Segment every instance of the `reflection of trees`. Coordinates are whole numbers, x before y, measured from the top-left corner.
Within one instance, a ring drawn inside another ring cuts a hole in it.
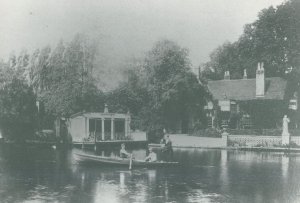
[[[0,157],[4,159],[8,158],[6,162],[1,163],[0,167],[3,175],[0,178],[1,183],[0,186],[0,190],[4,192],[0,194],[0,200],[6,202],[20,202],[25,200],[48,201],[66,201],[73,189],[71,186],[71,174],[70,170],[71,165],[67,162],[69,154],[61,151],[55,151],[51,149],[21,147],[9,146],[9,147]]]

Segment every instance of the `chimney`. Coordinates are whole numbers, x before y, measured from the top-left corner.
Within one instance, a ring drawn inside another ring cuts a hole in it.
[[[243,79],[247,79],[247,71],[248,70],[244,69]]]
[[[265,95],[265,81],[264,66],[263,68],[264,64],[262,63],[258,63],[258,66],[256,72],[256,97],[264,97]]]
[[[230,80],[230,72],[229,71],[225,71],[224,76],[224,80]]]

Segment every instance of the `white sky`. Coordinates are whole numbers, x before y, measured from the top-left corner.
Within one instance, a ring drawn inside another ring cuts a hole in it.
[[[54,45],[61,39],[68,41],[77,33],[85,33],[94,36],[101,36],[111,60],[122,60],[127,57],[140,56],[152,47],[154,42],[160,39],[171,39],[190,50],[190,56],[194,67],[198,67],[200,63],[207,61],[210,52],[219,45],[226,41],[235,41],[243,31],[244,24],[253,22],[256,18],[259,11],[272,5],[278,5],[284,0],[160,0],[0,0],[0,58],[7,58],[10,52],[14,51],[18,53],[23,47],[30,51],[48,44]]]

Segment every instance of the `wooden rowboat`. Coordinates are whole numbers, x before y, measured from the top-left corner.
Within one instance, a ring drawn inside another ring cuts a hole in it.
[[[130,162],[130,159],[125,159],[117,157],[107,157],[94,155],[82,153],[75,153],[76,159],[81,162],[93,162],[97,163],[113,165],[124,166],[129,166]],[[179,165],[179,162],[169,162],[161,161],[151,162],[147,162],[143,160],[139,160],[133,159],[132,161],[132,165],[133,167],[138,166],[151,167],[155,167],[174,166]]]

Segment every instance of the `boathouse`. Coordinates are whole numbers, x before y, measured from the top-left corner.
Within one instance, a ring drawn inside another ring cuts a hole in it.
[[[77,113],[71,116],[70,117],[67,122],[68,133],[72,136],[72,140],[74,143],[79,142],[99,142],[103,141],[124,140],[129,140],[131,132],[130,127],[131,118],[129,113],[125,114],[115,113],[109,113],[108,110],[107,105],[105,105],[104,113],[96,112],[83,112]]]
[[[293,113],[293,111],[297,111],[297,98],[289,98],[287,95],[287,82],[284,78],[278,77],[274,77],[266,78],[263,63],[259,63],[256,72],[256,78],[247,79],[247,73],[245,69],[243,79],[237,79],[231,80],[229,71],[225,71],[224,78],[223,80],[208,81],[208,89],[212,96],[212,100],[208,102],[207,106],[205,107],[207,118],[208,127],[239,129],[269,129],[281,127],[282,117],[286,114]]]

